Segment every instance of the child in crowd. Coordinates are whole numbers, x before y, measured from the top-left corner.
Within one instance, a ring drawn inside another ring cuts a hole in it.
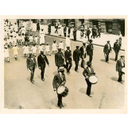
[[[30,46],[27,45],[23,46],[23,53],[24,57],[28,56],[29,52],[29,47]]]
[[[46,56],[47,55],[51,55],[50,52],[50,45],[47,43],[45,47]]]
[[[57,51],[57,45],[56,41],[57,40],[53,41],[52,48],[52,53],[56,53]]]
[[[64,45],[62,40],[60,40],[59,47],[60,48],[63,50],[64,50]]]
[[[16,61],[18,57],[18,51],[19,49],[16,44],[12,49],[14,54],[14,55]]]
[[[9,64],[10,60],[9,55],[9,51],[6,45],[4,48],[4,56],[5,62],[6,60]]]
[[[35,44],[34,44],[31,49],[34,56],[36,56],[36,53],[37,49]]]

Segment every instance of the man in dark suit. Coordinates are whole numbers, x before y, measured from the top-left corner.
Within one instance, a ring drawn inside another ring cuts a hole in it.
[[[81,59],[82,59],[81,63],[81,67],[84,68],[84,66],[85,60],[84,60],[86,57],[86,46],[85,42],[83,42],[83,46],[80,47],[81,55]]]
[[[118,81],[119,82],[123,83],[122,82],[122,76],[124,73],[122,70],[123,67],[125,67],[125,63],[124,56],[122,54],[120,58],[117,62],[116,65],[116,71],[117,71],[119,76]]]
[[[105,61],[108,62],[109,60],[109,54],[111,50],[110,40],[109,42],[108,40],[104,47],[103,51],[105,56]]]
[[[51,30],[51,24],[49,22],[48,27],[48,33],[50,36]]]
[[[71,58],[72,54],[71,51],[69,46],[68,46],[66,51],[65,52],[65,60],[66,64],[67,74],[71,73],[70,72],[70,70],[72,66],[72,56]]]
[[[76,48],[73,53],[73,59],[75,62],[75,71],[78,72],[78,67],[80,59],[81,53],[79,49],[79,46],[76,46]]]
[[[88,28],[86,33],[88,38],[88,42],[89,41],[89,37],[91,32],[89,28]]]
[[[64,66],[64,55],[62,51],[61,53],[61,48],[58,48],[58,51],[55,55],[55,63],[59,70],[59,66],[60,67]]]
[[[26,61],[27,65],[27,69],[29,70],[31,74],[30,79],[31,83],[34,84],[34,79],[33,81],[35,69],[37,65],[36,64],[36,60],[34,56],[33,57],[32,53],[29,53],[29,56]]]
[[[114,44],[113,49],[115,52],[115,62],[118,58],[119,51],[121,47],[121,43],[119,43],[118,38]]]
[[[75,27],[73,31],[74,41],[76,41],[77,31],[77,29]]]
[[[55,75],[53,79],[53,87],[54,91],[58,91],[57,90],[59,86],[64,86],[66,82],[66,78],[64,72],[64,67],[59,67],[58,72],[59,73]],[[58,104],[57,104],[59,108],[60,108],[64,107],[62,101],[62,95],[57,93],[58,99]]]
[[[87,65],[87,67],[85,68],[83,72],[83,76],[85,77],[85,80],[87,84],[87,89],[86,94],[91,97],[90,95],[91,93],[91,88],[92,84],[90,83],[89,78],[90,76],[95,74],[94,69],[92,67],[90,62],[88,60]]]
[[[65,25],[64,27],[64,31],[63,29],[64,35],[64,37],[66,37],[66,33],[67,29]]]
[[[44,53],[43,49],[37,59],[38,61],[38,67],[41,71],[41,80],[44,81],[45,80],[44,75],[46,64],[46,62],[48,66],[49,64],[49,62],[47,58],[44,54]]]
[[[94,51],[93,43],[92,45],[93,40],[89,40],[89,44],[88,44],[86,49],[87,53],[87,54],[89,57],[89,62],[92,62],[93,54],[93,49]]]
[[[68,30],[68,35],[70,36],[71,31],[71,27],[69,25]]]
[[[40,23],[38,21],[37,26],[37,31],[40,31]]]

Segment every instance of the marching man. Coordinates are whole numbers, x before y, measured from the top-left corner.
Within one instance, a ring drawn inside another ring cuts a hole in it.
[[[53,87],[54,91],[58,91],[57,90],[59,86],[64,86],[66,82],[66,78],[64,72],[64,67],[59,67],[58,72],[59,73],[55,75],[53,79]],[[64,107],[63,103],[62,102],[62,95],[57,93],[58,98],[58,102],[57,106],[60,108]]]

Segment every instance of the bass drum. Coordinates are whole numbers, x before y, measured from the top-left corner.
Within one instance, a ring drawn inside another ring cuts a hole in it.
[[[68,95],[69,89],[65,86],[59,86],[57,90],[57,93],[63,95],[61,96],[66,97]]]
[[[97,76],[93,75],[92,74],[89,78],[90,83],[95,84],[99,81],[98,80]]]

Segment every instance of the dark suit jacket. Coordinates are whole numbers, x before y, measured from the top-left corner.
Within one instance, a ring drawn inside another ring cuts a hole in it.
[[[49,66],[49,62],[46,56],[44,55],[43,54],[43,58],[41,54],[39,55],[37,61],[38,59],[38,67],[45,68],[46,64],[46,62]]]
[[[72,61],[71,54],[72,56],[71,51],[71,50],[68,51],[67,49],[65,52],[65,59],[66,63],[68,59],[68,61]]]
[[[55,62],[56,66],[63,66],[64,64],[64,56],[62,52],[57,52],[55,55]]]
[[[118,60],[116,64],[116,71],[121,72],[123,67],[124,67],[125,67],[125,63],[124,62],[124,66],[122,65],[121,60]]]
[[[84,58],[86,57],[86,45],[85,47],[83,46],[82,45],[80,49],[81,53],[81,57],[85,57]],[[85,48],[85,53],[84,51]]]
[[[88,46],[87,44],[86,52],[87,50],[87,55],[92,56],[93,56],[93,48],[94,50],[93,44],[89,44]]]
[[[66,33],[67,28],[65,26],[64,29],[64,33]]]
[[[68,34],[70,34],[71,30],[70,26],[68,29]]]
[[[59,86],[61,86],[61,83],[64,82],[66,83],[66,78],[65,78],[65,75],[62,75],[62,78],[61,78],[59,73],[54,76],[54,78],[53,78],[53,88],[56,88],[57,89]],[[62,79],[62,78],[64,78]]]
[[[120,43],[115,42],[113,48],[116,53],[119,52],[121,45]]]
[[[34,57],[32,61],[32,59],[28,57],[26,61],[27,67],[28,68],[31,70],[32,68],[36,66],[36,59]]]
[[[87,78],[94,74],[94,71],[92,67],[91,68],[91,73],[88,67],[86,67],[83,72],[83,76],[85,76],[85,79],[87,75],[88,77]]]
[[[104,50],[104,53],[108,54],[111,50],[111,45],[109,43],[110,49],[108,49],[108,44],[105,44],[104,48],[103,52]]]
[[[76,49],[75,49],[73,53],[73,60],[75,61],[79,61],[80,59],[81,54],[80,50]]]

